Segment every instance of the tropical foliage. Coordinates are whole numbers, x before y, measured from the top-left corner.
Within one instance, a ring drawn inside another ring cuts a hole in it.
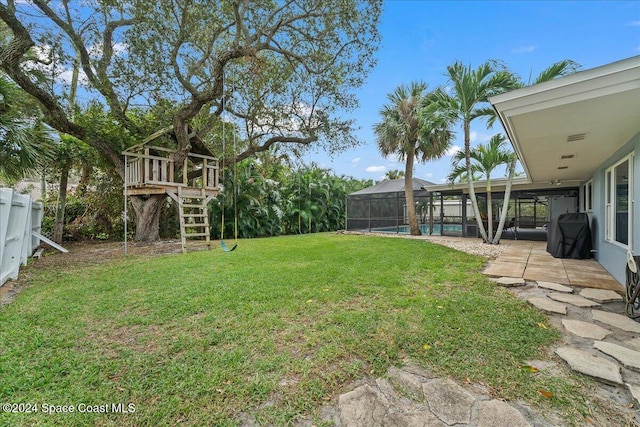
[[[255,160],[247,160],[238,164],[237,177],[230,175],[225,176],[224,191],[216,200],[210,204],[212,231],[213,238],[232,238],[236,236],[235,221],[237,216],[237,234],[239,238],[273,236],[287,234],[302,234],[345,229],[346,195],[365,187],[367,183],[350,178],[336,176],[329,170],[321,168],[314,164],[282,172],[280,181],[260,174],[260,167]]]
[[[391,180],[404,178],[403,177],[405,176],[405,172],[400,170],[390,170],[385,173],[385,179]]]
[[[285,163],[272,163],[267,166],[251,158],[239,163],[234,177],[233,169],[224,176],[224,191],[209,204],[211,232],[213,238],[233,239],[236,235],[236,220],[238,238],[264,237],[291,234],[303,234],[344,229],[345,221],[346,195],[372,184],[344,176],[337,176],[331,171],[313,164],[292,169]],[[77,189],[69,194],[64,221],[64,239],[121,239],[124,232],[122,185],[118,178],[102,169],[97,163],[93,163],[95,167],[83,190]],[[162,204],[162,217],[159,230],[161,238],[176,238],[180,235],[176,205],[168,200]],[[45,202],[44,231],[53,231],[56,213],[57,193],[51,191]],[[135,233],[135,223],[130,221],[128,229],[129,234]]]

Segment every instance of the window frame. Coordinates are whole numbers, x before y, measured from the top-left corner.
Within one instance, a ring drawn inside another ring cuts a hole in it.
[[[583,184],[583,212],[589,213],[593,212],[593,178]]]
[[[633,151],[606,169],[604,178],[605,190],[605,240],[624,249],[631,250],[633,246],[633,210],[634,203],[633,198],[634,152]],[[628,200],[627,215],[627,244],[621,242],[616,240],[617,218],[617,202],[616,169],[627,161]]]

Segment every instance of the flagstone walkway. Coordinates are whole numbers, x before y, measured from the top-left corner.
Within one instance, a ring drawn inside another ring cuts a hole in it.
[[[495,278],[497,283],[550,315],[550,323],[562,330],[564,338],[554,351],[559,361],[524,361],[529,365],[535,367],[540,375],[558,376],[568,369],[592,377],[601,383],[597,395],[617,406],[620,419],[611,420],[605,415],[595,413],[590,415],[591,422],[600,426],[640,426],[640,343],[640,323],[618,314],[623,306],[623,298],[615,291],[592,288],[578,288],[551,282],[539,282],[510,278]],[[339,397],[337,406],[326,406],[320,411],[323,421],[342,427],[466,426],[471,427],[548,427],[565,425],[557,414],[540,414],[524,403],[492,399],[480,384],[459,384],[449,379],[437,378],[425,369],[410,365],[401,368],[391,367],[384,378],[363,381],[361,385]],[[308,421],[302,426],[313,426]]]
[[[601,395],[608,396],[612,401],[625,407],[634,408],[626,424],[621,421],[621,425],[640,425],[640,413],[637,409],[640,405],[640,322],[635,321],[624,315],[624,298],[616,291],[563,285],[556,283],[527,281],[523,279],[519,286],[509,288],[513,293],[543,311],[547,312],[551,323],[563,332],[563,341],[554,350],[555,354],[574,371],[591,377],[601,383]]]
[[[617,418],[611,419],[609,414],[591,413],[588,418],[590,425],[613,427],[640,425],[640,323],[624,317],[623,287],[594,260],[556,259],[546,252],[546,242],[510,241],[497,247],[494,254],[476,253],[493,258],[484,271],[484,275],[493,276],[496,283],[549,315],[549,322],[563,332],[563,339],[553,350],[559,359],[548,361],[523,361],[530,366],[534,366],[540,375],[561,376],[570,370],[594,378],[599,384],[596,394],[616,407]],[[556,427],[566,425],[557,413],[541,414],[522,402],[495,400],[480,384],[466,383],[460,384],[445,378],[437,378],[425,369],[410,365],[399,368],[391,367],[384,378],[364,379],[356,388],[339,396],[337,405],[328,405],[320,409],[321,421],[339,427],[429,427],[461,426],[476,427]],[[425,239],[467,251],[465,245],[474,246],[472,239],[429,237]],[[297,425],[308,427],[315,425],[308,419]]]
[[[620,426],[640,426],[640,324],[620,314],[624,312],[623,294],[625,289],[594,260],[556,259],[546,252],[546,242],[511,241],[501,247],[484,271],[485,275],[492,276],[499,285],[506,287],[517,296],[549,314],[550,323],[562,330],[564,339],[553,351],[558,357],[557,361],[525,361],[544,375],[562,375],[570,369],[600,381],[598,395],[613,402],[624,419],[609,420],[606,415],[591,414],[595,425]],[[492,399],[487,391],[477,384],[458,384],[448,379],[437,378],[424,369],[410,365],[401,368],[391,367],[384,378],[365,380],[354,389],[339,396],[338,405],[329,405],[320,410],[322,420],[336,426],[365,427],[435,426],[504,427],[548,427],[565,425],[557,414],[540,414],[522,402],[508,402]],[[448,239],[463,246],[469,239]],[[441,239],[428,238],[442,244]],[[310,422],[301,422],[305,426],[312,426]]]

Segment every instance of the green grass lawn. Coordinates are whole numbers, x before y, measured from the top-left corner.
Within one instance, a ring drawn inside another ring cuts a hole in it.
[[[0,308],[0,401],[59,405],[135,403],[134,414],[43,414],[0,414],[0,425],[104,425],[115,426],[204,425],[236,425],[242,412],[256,416],[260,424],[286,425],[302,415],[313,416],[315,408],[344,391],[344,385],[364,376],[382,376],[388,367],[409,359],[439,374],[459,380],[485,383],[496,396],[508,399],[520,398],[544,409],[551,405],[569,414],[585,411],[577,398],[579,384],[522,370],[524,360],[544,357],[544,347],[559,337],[557,330],[539,327],[547,318],[479,274],[485,260],[424,241],[328,234],[245,240],[235,252],[212,251],[156,257],[131,257],[100,265],[60,269],[29,268],[30,284],[11,304]],[[537,392],[542,389],[554,392],[554,399],[546,399]]]

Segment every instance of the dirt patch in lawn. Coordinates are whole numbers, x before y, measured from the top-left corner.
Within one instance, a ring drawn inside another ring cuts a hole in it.
[[[85,241],[77,242],[65,242],[64,246],[69,252],[63,254],[47,246],[39,259],[30,258],[28,266],[21,268],[18,279],[6,282],[0,289],[0,306],[12,302],[17,294],[28,284],[34,271],[53,269],[71,270],[83,267],[99,265],[130,256],[143,256],[152,257],[170,254],[181,254],[181,244],[179,240],[163,240],[158,242],[148,243],[131,242],[127,246],[127,255],[124,254],[124,242]]]

